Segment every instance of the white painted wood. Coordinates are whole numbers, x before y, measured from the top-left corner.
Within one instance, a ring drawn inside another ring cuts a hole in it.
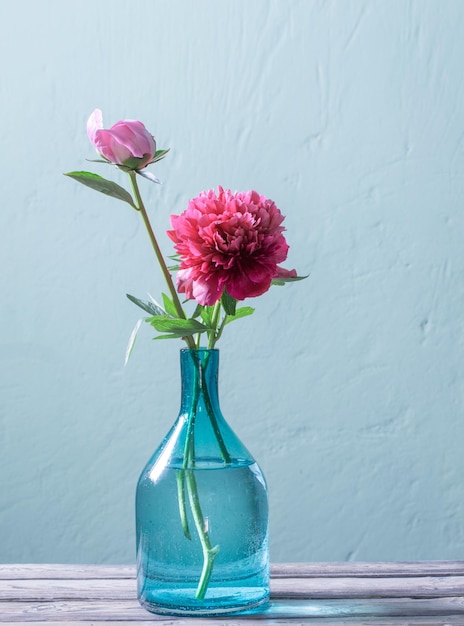
[[[236,626],[242,622],[245,626],[261,626],[265,624],[275,624],[293,626],[463,626],[462,616],[448,616],[445,621],[438,617],[408,617],[406,622],[404,617],[393,617],[381,618],[373,620],[368,618],[364,619],[324,619],[280,620],[269,619],[265,621],[259,619],[233,620],[231,618],[218,621],[213,619],[207,620],[194,619],[176,620],[168,619],[155,622],[157,626],[175,626],[179,625],[186,626],[211,626],[219,624],[223,626]],[[0,622],[4,626],[50,626],[50,624],[64,623],[68,626],[136,626],[141,623],[140,620],[91,620],[83,619],[63,622],[39,621],[16,621]]]
[[[296,578],[278,578],[271,581],[272,597],[281,599],[292,598],[384,598],[393,597],[397,598],[412,597],[453,597],[464,593],[464,577],[453,576],[425,577],[403,577],[372,578],[364,577]],[[113,600],[136,598],[136,586],[135,579],[101,579],[51,579],[3,580],[0,586],[0,600],[45,601],[76,599],[102,599]]]
[[[277,564],[272,567],[272,602],[266,610],[246,617],[237,616],[224,618],[220,621],[221,626],[251,626],[259,624],[298,624],[350,626],[416,625],[423,624],[429,626],[464,625],[464,563],[460,561],[448,562],[406,563],[349,563]],[[136,598],[135,569],[130,566],[54,565],[0,565],[0,624],[33,624],[37,626],[49,624],[108,626],[133,626],[137,623],[149,622],[170,626],[219,623],[219,620],[163,617],[148,613],[138,605]]]
[[[313,563],[275,563],[271,565],[271,573],[273,577],[327,577],[352,576],[367,577],[408,576],[449,575],[464,575],[464,561],[435,561],[413,562],[335,562]]]
[[[271,573],[273,577],[336,577],[343,576],[376,577],[399,576],[456,575],[464,574],[464,561],[429,561],[425,562],[342,562],[320,563],[275,563],[271,565]],[[92,565],[80,564],[76,565],[62,564],[0,564],[0,579],[12,579],[69,578],[73,579],[116,578],[130,578],[135,577],[135,565]]]
[[[271,588],[275,597],[285,598],[353,598],[388,597],[438,597],[455,596],[464,593],[464,577],[446,576],[444,577],[436,577],[370,578],[366,577],[358,578],[351,577],[311,578],[285,578],[276,579],[271,582]]]
[[[136,574],[135,566],[129,565],[92,565],[80,564],[76,565],[62,564],[0,564],[0,580],[5,579],[54,579],[58,578],[63,579],[95,579],[102,578],[106,579],[121,578],[134,578]]]
[[[0,601],[5,600],[38,601],[42,602],[68,600],[96,600],[100,599],[111,600],[136,599],[136,582],[134,577],[130,579],[70,579],[6,580],[0,581]]]
[[[225,619],[227,623],[248,626],[252,623],[272,623],[276,621],[283,624],[294,624],[301,620],[326,620],[361,620],[367,624],[377,624],[379,620],[384,620],[388,623],[395,623],[395,620],[403,620],[403,624],[420,623],[419,619],[434,620],[443,625],[458,616],[464,625],[464,607],[461,598],[457,604],[454,599],[420,600],[408,602],[395,600],[387,600],[383,602],[370,601],[354,602],[347,600],[336,602],[305,602],[298,605],[291,605],[287,603],[272,603],[268,611],[245,617],[231,616]],[[92,601],[86,602],[69,601],[65,602],[34,603],[12,602],[5,607],[0,604],[0,623],[23,622],[35,622],[39,619],[48,623],[58,622],[66,624],[70,621],[94,621],[102,625],[112,621],[153,622],[178,626],[185,624],[210,624],[217,621],[209,619],[176,618],[151,614],[139,607],[136,601]]]

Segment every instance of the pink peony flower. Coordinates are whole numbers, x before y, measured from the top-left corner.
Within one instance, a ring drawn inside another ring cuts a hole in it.
[[[87,133],[91,142],[102,156],[116,165],[122,165],[134,170],[139,170],[145,167],[153,160],[156,150],[156,144],[154,138],[140,121],[130,120],[122,120],[113,125],[109,130],[103,129],[102,112],[96,108],[87,121]]]
[[[296,276],[296,271],[277,267],[287,258],[288,246],[282,233],[285,229],[281,226],[284,217],[273,201],[265,198],[254,191],[232,193],[219,187],[217,195],[213,190],[203,193],[189,202],[187,209],[179,216],[171,216],[172,229],[168,234],[181,258],[181,264],[177,276],[177,285],[179,292],[203,305],[213,305],[220,299],[224,290],[231,296],[238,300],[261,295],[269,289],[274,278]]]

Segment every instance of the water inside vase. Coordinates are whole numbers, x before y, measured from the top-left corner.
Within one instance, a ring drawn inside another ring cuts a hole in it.
[[[268,543],[268,508],[265,482],[257,463],[235,459],[225,467],[222,459],[197,459],[193,471],[205,525],[213,547],[219,545],[205,597],[197,600],[196,593],[203,565],[202,548],[190,507],[186,505],[186,517],[190,539],[186,536],[181,522],[178,493],[179,475],[182,471],[182,459],[171,459],[171,463],[159,473],[155,465],[147,468],[140,478],[137,493],[138,588],[140,601],[144,607],[153,612],[174,614],[218,615],[222,613],[241,610],[264,603],[269,598]]]

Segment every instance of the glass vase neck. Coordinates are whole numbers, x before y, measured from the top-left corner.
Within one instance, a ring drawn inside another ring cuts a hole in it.
[[[213,349],[200,348],[195,350],[186,349],[182,349],[180,353],[182,385],[181,404],[181,413],[196,405],[206,403],[207,409],[214,411],[218,416],[220,415],[218,387],[219,350]]]
[[[232,430],[222,414],[219,403],[218,384],[219,350],[215,349],[200,348],[195,350],[185,349],[180,350],[182,386],[180,414],[174,428],[177,440],[176,451],[181,459],[183,467],[197,467],[203,463],[209,465],[240,465],[254,463],[254,459]]]

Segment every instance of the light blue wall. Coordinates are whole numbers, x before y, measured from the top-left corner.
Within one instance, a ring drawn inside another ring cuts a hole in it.
[[[124,297],[125,292],[158,294],[163,287],[139,218],[128,206],[85,189],[63,176],[61,172],[89,167],[84,160],[95,156],[85,134],[86,117],[98,105],[109,125],[124,117],[140,118],[172,154],[155,170],[164,186],[142,185],[155,227],[162,233],[172,212],[181,212],[190,197],[217,184],[240,190],[254,188],[274,200],[287,216],[290,266],[312,275],[305,283],[274,290],[256,302],[256,315],[231,327],[221,343],[221,395],[224,414],[261,463],[271,488],[272,560],[464,559],[464,254],[464,80],[464,3],[460,0],[176,0],[98,0],[0,3],[1,108],[0,313],[0,562],[132,562],[134,558],[133,496],[138,473],[176,416],[179,398],[178,343],[152,341],[147,327],[127,368],[123,367],[124,349],[139,312]]]

